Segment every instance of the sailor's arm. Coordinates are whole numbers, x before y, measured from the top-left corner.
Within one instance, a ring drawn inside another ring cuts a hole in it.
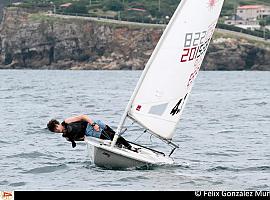
[[[97,131],[99,131],[99,127],[98,124],[94,123],[94,122],[89,116],[85,115],[79,115],[77,116],[71,117],[64,120],[66,123],[69,123],[81,121],[85,121],[89,123],[89,124],[93,126],[93,128]]]
[[[64,120],[66,123],[69,123],[81,121],[86,121],[90,124],[93,124],[94,122],[93,120],[86,115],[79,115],[77,116],[71,117]]]
[[[100,129],[99,130],[99,125],[94,122],[89,116],[85,115],[81,115],[82,120],[86,121],[92,126],[94,126],[92,127],[96,130],[94,131],[99,131]]]

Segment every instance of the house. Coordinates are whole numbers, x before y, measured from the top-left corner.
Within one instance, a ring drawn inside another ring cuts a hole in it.
[[[67,8],[71,6],[73,4],[71,3],[64,3],[66,4],[62,4],[58,7],[63,8]]]
[[[133,11],[146,12],[146,10],[145,9],[137,8],[130,8],[126,10]]]
[[[225,24],[235,25],[240,27],[242,28],[255,29],[260,27],[259,22],[259,21],[265,17],[270,16],[270,6],[262,5],[245,5],[243,6],[239,6],[236,11],[235,15],[233,15],[231,19],[225,21]]]
[[[248,22],[252,23],[258,21],[258,20],[263,18],[267,16],[270,16],[270,8],[269,6],[261,5],[246,5],[244,6],[240,6],[237,8],[237,12],[236,15],[238,16],[248,23]]]

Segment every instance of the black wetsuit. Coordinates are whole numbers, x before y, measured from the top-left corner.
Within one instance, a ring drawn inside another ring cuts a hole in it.
[[[106,125],[100,137],[100,139],[106,139],[113,140],[115,133],[115,131],[111,129],[108,125]],[[124,145],[126,148],[131,149],[131,145],[121,136],[119,136],[117,141],[116,144],[119,145]]]
[[[60,124],[64,126],[65,130],[62,135],[64,137],[73,144],[72,145],[73,148],[77,146],[76,145],[75,141],[82,141],[84,139],[85,133],[86,127],[87,129],[88,122],[84,121],[73,122],[68,124],[63,121],[63,122]]]
[[[60,124],[64,126],[65,130],[62,135],[64,137],[69,141],[72,143],[72,148],[76,147],[76,145],[75,141],[81,141],[84,139],[85,133],[88,123],[89,122],[83,121],[73,122],[68,124],[63,121],[63,122]],[[100,139],[104,139],[113,140],[115,133],[115,131],[111,129],[108,125],[106,125],[100,136]],[[119,145],[124,145],[126,148],[131,149],[131,146],[123,137],[119,136],[119,137],[116,144]]]

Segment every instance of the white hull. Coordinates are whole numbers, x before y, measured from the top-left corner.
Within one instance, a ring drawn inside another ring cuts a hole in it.
[[[120,148],[116,146],[111,148],[111,141],[106,140],[102,140],[90,137],[88,137],[86,143],[87,141],[88,151],[89,155],[94,164],[100,167],[103,167],[111,169],[131,168],[142,167],[147,166],[145,167],[156,165],[173,164],[173,160],[169,157],[146,148],[132,144],[132,147],[139,148],[138,152],[131,151],[125,148]]]

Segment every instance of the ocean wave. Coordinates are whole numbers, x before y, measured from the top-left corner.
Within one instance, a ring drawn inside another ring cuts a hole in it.
[[[250,171],[254,171],[252,172],[257,171],[255,172],[264,171],[270,171],[270,166],[259,166],[244,168],[236,168],[221,166],[216,166],[218,167],[214,167],[207,170],[208,171],[212,172],[213,171],[230,171],[235,172]]]
[[[8,185],[10,183],[8,181],[4,180],[2,181],[0,181],[0,185]]]
[[[2,140],[1,141],[0,139],[0,144],[8,144],[10,143]]]
[[[15,187],[22,186],[26,185],[26,182],[17,182],[9,184],[9,186]]]
[[[54,157],[54,156],[47,154],[41,153],[36,151],[28,153],[21,153],[8,156],[6,157],[9,158],[31,158],[46,157],[50,158]]]
[[[150,179],[144,176],[138,175],[139,176],[129,177],[122,178],[116,181],[124,182],[127,182],[141,180],[145,180]]]
[[[262,101],[264,102],[255,103],[256,106],[264,106],[268,104],[269,103]]]
[[[63,164],[59,164],[61,165],[47,166],[34,168],[23,172],[22,173],[40,174],[41,173],[49,173],[65,169],[67,168],[67,165]]]
[[[233,154],[221,153],[214,153],[209,152],[205,153],[205,155],[212,156],[223,156],[230,157],[235,156]]]

